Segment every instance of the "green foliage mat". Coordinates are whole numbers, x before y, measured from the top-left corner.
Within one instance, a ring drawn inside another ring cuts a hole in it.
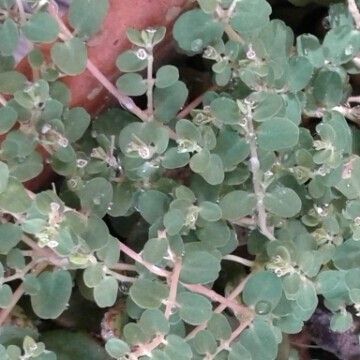
[[[179,15],[172,32],[180,53],[204,58],[216,86],[189,104],[189,91],[177,67],[168,64],[153,70],[158,47],[165,35],[165,28],[129,29],[126,35],[134,47],[120,54],[115,64],[122,73],[113,85],[88,58],[87,42],[99,32],[110,5],[108,0],[73,0],[69,6],[68,29],[47,0],[0,0],[0,134],[4,135],[0,148],[0,358],[5,360],[136,359],[147,360],[225,359],[274,360],[280,346],[286,359],[300,359],[286,335],[299,333],[318,307],[320,296],[331,317],[330,327],[335,333],[350,330],[360,314],[360,187],[359,120],[358,97],[351,96],[353,76],[360,73],[360,15],[356,1],[315,1],[326,6],[328,28],[322,39],[306,32],[297,36],[281,19],[269,19],[273,9],[266,0],[197,0],[199,6]],[[82,107],[68,107],[72,91],[60,81],[63,76],[77,76],[86,70],[117,98],[124,109],[109,109],[92,122],[90,114]],[[77,330],[42,331],[51,320],[61,324],[74,288],[103,311],[104,319],[98,327],[103,343]],[[32,194],[22,183],[40,176],[46,162],[62,179],[58,187]],[[34,75],[33,81],[15,69],[13,55],[22,36],[34,45],[27,58]],[[140,108],[130,97],[146,99],[146,108]],[[304,6],[312,1],[292,0],[293,5]],[[50,58],[44,56],[42,43],[50,48]],[[26,312],[15,306],[21,298]]]

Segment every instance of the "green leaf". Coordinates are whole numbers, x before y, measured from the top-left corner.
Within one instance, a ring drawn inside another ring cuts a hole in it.
[[[22,28],[22,30],[27,39],[32,42],[46,43],[50,43],[56,40],[59,32],[59,26],[55,18],[46,12],[38,12],[30,17],[30,18],[25,24]]]
[[[226,125],[235,125],[239,123],[240,119],[240,114],[239,109],[237,103],[233,100],[229,98],[225,97],[217,98],[211,102],[210,107],[212,114],[221,122]]]
[[[216,352],[217,347],[217,343],[213,335],[210,331],[206,330],[200,330],[195,336],[193,340],[193,345],[197,353],[202,354],[200,355],[212,354]]]
[[[289,59],[288,72],[289,76],[288,79],[289,89],[293,92],[297,92],[305,88],[309,83],[312,77],[314,68],[310,61],[306,57],[302,56],[296,56]]]
[[[278,119],[277,118],[265,122],[260,125],[257,130],[257,139],[259,147],[264,150],[271,151],[276,151],[286,149],[293,147],[298,143],[299,137],[299,129],[292,121],[285,119]],[[280,133],[283,136],[279,136]]]
[[[17,225],[10,223],[3,223],[5,224],[0,224],[0,254],[8,254],[10,250],[16,246],[20,241],[22,236],[22,232],[20,227]]]
[[[276,116],[280,116],[283,114],[285,105],[283,99],[280,95],[266,92],[261,92],[263,93],[258,93],[256,97],[256,101],[258,104],[255,109],[253,116],[254,120],[260,122],[268,121]]]
[[[97,255],[99,259],[103,261],[106,266],[111,267],[118,263],[119,262],[120,252],[119,244],[117,239],[111,236],[109,236],[109,240],[102,248],[97,251]]]
[[[13,295],[11,287],[7,284],[4,284],[0,285],[0,308],[2,308],[3,309],[8,307],[11,303]]]
[[[35,275],[31,274],[28,274],[24,277],[23,282],[24,290],[26,294],[30,295],[34,295],[40,291],[41,287],[41,285],[39,281]]]
[[[146,68],[148,64],[147,57],[147,53],[139,50],[138,51],[128,50],[119,55],[117,59],[116,64],[118,68],[121,72],[135,72],[140,71]],[[144,51],[146,50],[140,49]]]
[[[191,157],[189,165],[192,171],[196,173],[200,173],[200,174],[206,171],[206,170],[210,165],[210,157],[211,155],[209,151],[205,149],[203,149]]]
[[[145,244],[142,252],[142,256],[144,260],[150,263],[155,264],[161,262],[166,255],[168,251],[169,243],[167,239],[163,238],[159,237],[161,238],[153,238],[148,240]]]
[[[130,210],[134,204],[135,199],[134,198],[135,191],[130,184],[122,182],[113,185],[113,201],[112,199],[113,204],[111,206],[111,210],[108,210],[108,214],[113,217],[125,216]]]
[[[4,106],[0,108],[0,135],[3,134],[7,133],[15,124],[18,116],[17,113],[12,107],[8,106]]]
[[[220,201],[219,205],[222,211],[223,218],[227,220],[236,220],[253,213],[256,203],[256,199],[254,195],[244,191],[238,190],[227,193]]]
[[[175,127],[176,133],[179,139],[185,139],[190,141],[196,144],[197,143],[201,141],[201,134],[199,128],[192,122],[186,119],[181,119],[176,122],[176,126]]]
[[[168,197],[165,194],[155,190],[150,190],[142,192],[140,195],[139,194],[137,208],[142,216],[148,223],[153,224],[157,220],[164,215],[167,209],[169,201]]]
[[[201,295],[188,292],[183,292],[178,295],[177,300],[178,305],[179,303],[179,315],[182,320],[189,324],[194,325],[198,325],[203,323],[207,321],[211,318],[212,314],[212,305],[210,301],[205,297]]]
[[[56,203],[60,205],[64,205],[63,204],[59,197],[53,191],[49,190],[45,191],[43,191],[37,194],[35,200],[34,204],[36,208],[36,210],[40,212],[43,215],[48,215],[48,214],[51,210],[51,203]]]
[[[167,336],[166,340],[167,342],[164,348],[164,352],[168,357],[169,359],[184,360],[189,360],[193,359],[193,354],[190,346],[185,340],[180,337],[176,335],[170,334],[172,335]]]
[[[193,53],[200,53],[209,45],[215,43],[220,40],[223,34],[224,28],[223,24],[201,10],[199,9],[195,9],[184,13],[177,20],[174,26],[173,33],[175,39],[183,50]]]
[[[281,281],[273,272],[265,271],[261,271],[251,275],[249,279],[246,283],[243,293],[243,301],[249,306],[253,306],[258,313],[262,315],[271,312],[278,304],[282,296],[282,285]]]
[[[109,241],[109,231],[107,226],[102,219],[95,215],[90,215],[87,220],[86,228],[81,230],[86,230],[82,234],[83,239],[91,250],[97,250],[101,249],[106,246]]]
[[[185,153],[179,152],[177,148],[175,147],[167,150],[164,154],[162,160],[162,166],[166,169],[172,169],[181,168],[187,165],[190,159],[190,157],[189,153]]]
[[[183,261],[180,276],[181,281],[191,284],[204,284],[209,283],[216,280],[218,276],[219,272],[221,268],[220,264],[220,260],[211,254],[207,252],[203,251],[192,251],[185,254]]]
[[[58,270],[53,272],[46,271],[40,274],[38,278],[41,288],[36,294],[31,296],[31,301],[32,307],[36,315],[43,319],[55,319],[66,309],[72,290],[72,281],[70,273],[64,270]]]
[[[171,209],[165,214],[164,219],[164,225],[167,232],[170,236],[172,236],[178,234],[184,225],[185,223],[185,216],[182,211],[181,211],[177,209]]]
[[[120,76],[116,83],[117,88],[122,92],[127,95],[132,96],[140,96],[146,93],[147,89],[147,83],[143,78],[142,76],[136,73],[130,73]]]
[[[335,314],[331,317],[330,324],[330,329],[334,332],[338,332],[343,333],[348,330],[353,326],[353,318],[352,314],[346,311],[344,312],[340,312]]]
[[[100,308],[109,307],[114,305],[116,301],[118,292],[118,283],[116,279],[112,277],[108,276],[103,279],[95,286],[94,291],[94,299],[96,303]]]
[[[166,88],[173,85],[174,84],[179,80],[179,73],[178,68],[172,65],[166,65],[161,67],[160,67],[156,74],[155,85],[159,88]]]
[[[47,349],[55,352],[59,360],[81,359],[92,360],[102,360],[107,359],[107,355],[102,345],[98,344],[96,340],[88,334],[66,330],[53,330],[42,333],[41,339],[45,344]]]
[[[209,165],[202,173],[201,171],[201,175],[205,180],[205,181],[211,185],[217,185],[221,184],[224,180],[225,175],[224,172],[223,164],[221,158],[216,154],[211,154],[210,157]]]
[[[74,28],[78,36],[88,38],[93,35],[100,30],[103,21],[108,11],[109,5],[108,0],[73,0],[70,4],[68,17],[70,25]]]
[[[236,360],[240,359],[245,360],[252,360],[251,353],[242,345],[240,341],[236,341],[238,342],[233,343],[229,352],[228,360]]]
[[[338,269],[343,270],[347,270],[357,268],[360,261],[360,242],[352,239],[349,239],[335,249],[335,253],[333,259],[334,264]]]
[[[162,122],[167,122],[174,118],[180,109],[182,108],[186,101],[188,96],[188,90],[185,84],[181,81],[177,81],[172,85],[165,88],[155,88],[154,93],[154,104],[155,110],[154,114],[155,118]]]
[[[252,326],[245,330],[240,336],[240,343],[251,355],[251,360],[271,360],[276,358],[278,350],[278,342],[276,336],[274,332],[275,328],[271,325],[264,319],[256,318],[253,323]],[[248,356],[246,353],[244,355]]]
[[[168,296],[169,290],[167,286],[159,281],[155,280],[143,279],[138,279],[131,287],[129,293],[133,301],[140,307],[146,309],[157,309],[161,304],[163,299],[164,299]]]
[[[201,9],[206,13],[210,13],[214,12],[218,4],[217,0],[197,0]]]
[[[0,73],[0,93],[9,94],[13,94],[17,91],[23,89],[27,81],[26,77],[21,73],[16,71],[8,71]]]
[[[323,46],[325,58],[329,61],[334,65],[340,65],[349,62],[359,52],[360,48],[360,32],[356,30],[349,26],[336,26],[335,28],[331,29],[327,32],[323,42]]]
[[[220,207],[216,204],[208,201],[204,201],[198,206],[200,207],[199,214],[201,218],[205,220],[210,222],[214,222],[220,220],[222,216],[222,211]]]
[[[265,24],[260,33],[252,42],[253,48],[258,58],[262,58],[266,60],[270,73],[268,76],[268,82],[276,86],[277,79],[281,81],[286,72],[287,59],[293,46],[293,31],[282,21],[276,19],[266,23]]]
[[[8,346],[11,344],[17,346],[22,346],[22,343],[25,336],[30,336],[36,339],[38,335],[37,330],[33,329],[28,326],[24,327],[20,327],[15,325],[3,325],[2,327],[2,331],[0,337],[0,343],[4,346]]]
[[[0,193],[2,193],[7,187],[9,179],[9,169],[6,163],[0,161]]]
[[[318,38],[311,34],[301,34],[297,39],[297,43],[296,43],[298,54],[307,58],[314,67],[318,68],[322,66],[324,62],[323,48],[322,48]]]
[[[229,242],[231,234],[230,230],[228,226],[225,222],[221,221],[217,221],[215,222],[208,222],[202,227],[197,229],[196,234],[203,243],[208,244],[212,248],[217,247],[221,247],[225,246]]]
[[[113,190],[110,182],[103,178],[97,177],[99,178],[94,178],[87,182],[81,190],[80,189],[79,196],[81,201],[81,205],[83,208],[100,217],[103,217],[106,213],[111,202],[113,198]]]
[[[106,342],[105,347],[105,349],[110,356],[116,359],[120,358],[130,352],[130,348],[128,344],[122,340],[117,338],[111,338]]]
[[[345,271],[329,270],[324,270],[317,276],[316,283],[317,292],[324,295],[324,297],[329,298],[340,298],[348,293],[348,290],[345,283]]]
[[[155,153],[161,154],[166,151],[169,141],[169,134],[166,129],[153,122],[143,123],[133,122],[122,129],[119,138],[119,145],[122,152],[132,157],[142,158],[146,160],[152,158]]]
[[[73,143],[80,139],[84,134],[90,124],[91,119],[90,115],[84,108],[80,107],[73,107],[66,112],[63,118],[63,122],[65,127],[65,135],[68,140]]]
[[[318,300],[315,287],[313,283],[310,281],[301,281],[299,289],[297,294],[296,295],[295,299],[298,306],[305,311],[310,310],[311,312],[315,311],[316,308],[318,304]]]
[[[289,218],[294,216],[300,212],[302,205],[301,201],[299,197],[295,191],[289,188],[283,187],[276,187],[276,188],[265,194],[264,202],[265,208],[270,212],[277,215],[282,217]]]
[[[0,72],[11,71],[15,66],[15,60],[13,56],[4,56],[0,54]]]
[[[85,269],[83,274],[83,278],[85,285],[91,288],[93,288],[99,284],[103,279],[103,273],[104,275],[103,269],[103,265],[99,263],[96,264],[92,265],[91,265]]]
[[[132,346],[136,344],[142,343],[146,343],[150,338],[141,328],[137,323],[129,323],[124,326],[123,331],[123,336],[127,343]]]
[[[225,171],[229,171],[234,169],[234,167],[242,162],[248,157],[250,150],[249,144],[246,142],[245,138],[239,136],[236,132],[228,130],[223,130],[218,133],[216,140],[216,146],[214,152],[219,155],[222,161]]]
[[[340,181],[335,185],[336,189],[340,191],[343,195],[349,199],[357,199],[360,195],[360,158],[356,156],[345,166],[343,166],[343,172]]]
[[[8,161],[8,163],[10,170],[10,175],[14,177],[23,182],[33,179],[41,173],[43,169],[43,159],[41,155],[37,151],[33,151],[33,152],[24,158],[16,159],[12,159]]]
[[[11,268],[19,270],[24,269],[25,265],[25,258],[20,249],[19,248],[15,248],[11,250],[10,251],[7,255],[6,260],[6,265]]]
[[[244,0],[239,2],[236,8],[233,16],[230,23],[240,34],[249,36],[258,33],[269,21],[269,17],[272,11],[271,7],[267,1],[263,0]]]
[[[213,313],[212,317],[211,318],[208,322],[207,324],[207,328],[214,336],[216,340],[225,340],[229,338],[231,336],[232,330],[228,320],[224,314],[220,313]]]
[[[0,26],[0,40],[1,38],[0,47],[0,53],[2,53],[2,55],[9,56],[13,54],[17,47],[19,39],[19,32],[16,24],[12,18],[7,18]]]
[[[83,41],[77,38],[73,38],[62,43],[59,42],[55,43],[51,49],[51,57],[56,66],[63,72],[68,75],[77,75],[82,73],[86,69],[87,57],[87,49]]]
[[[0,194],[0,207],[3,211],[7,212],[16,213],[21,213],[26,211],[31,205],[31,200],[23,186],[19,181],[14,178],[10,178],[7,188]]]
[[[32,153],[35,148],[36,144],[34,137],[28,136],[22,132],[17,130],[18,131],[12,131],[8,134],[5,139],[1,145],[1,149],[4,156],[8,159],[16,159],[20,158],[22,160]]]
[[[150,334],[152,336],[156,336],[159,334],[166,334],[170,331],[170,326],[169,322],[165,317],[164,313],[158,309],[151,310],[145,310],[142,314],[140,319],[138,323],[142,329],[146,334]]]
[[[313,93],[316,100],[324,106],[329,108],[333,107],[337,105],[341,102],[343,94],[343,86],[341,77],[337,71],[328,70],[324,69],[319,72],[315,77],[313,83]]]
[[[21,225],[21,229],[25,232],[32,234],[36,234],[42,231],[46,225],[47,223],[48,222],[44,219],[36,218],[28,218],[30,219],[26,219]]]
[[[140,47],[145,47],[146,45],[146,41],[143,37],[143,32],[138,30],[134,28],[128,28],[126,32],[127,37],[131,43]]]

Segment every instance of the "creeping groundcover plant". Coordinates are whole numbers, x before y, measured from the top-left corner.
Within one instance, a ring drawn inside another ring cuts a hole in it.
[[[108,70],[96,65],[89,55],[101,36],[106,19],[120,0],[72,0],[64,17],[50,0],[0,0],[0,293],[0,359],[157,360],[217,359],[246,360],[300,359],[300,349],[293,340],[320,307],[329,317],[329,332],[338,333],[352,330],[360,314],[360,124],[359,98],[352,93],[353,81],[360,72],[360,15],[357,1],[318,1],[325,12],[326,29],[322,35],[295,32],[273,14],[270,0],[203,0],[183,2],[171,13],[175,22],[155,23],[148,28],[127,28],[128,48],[116,54],[117,78],[104,75]],[[193,101],[180,69],[165,62],[164,45],[172,39],[179,53],[201,62],[212,79],[207,91]],[[85,72],[98,86],[86,89],[88,102],[103,90],[106,99],[116,99],[111,108],[90,110],[86,103],[73,102],[79,90],[74,84]],[[29,48],[26,59],[16,66],[14,57],[21,42]],[[312,1],[291,0],[294,15]]]

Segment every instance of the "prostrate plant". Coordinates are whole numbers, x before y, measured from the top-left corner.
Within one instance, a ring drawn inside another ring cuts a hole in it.
[[[357,102],[359,98],[351,97],[350,75],[360,73],[360,27],[358,10],[354,1],[329,6],[329,28],[322,42],[312,34],[302,34],[295,39],[292,30],[280,20],[270,20],[271,6],[264,0],[198,0],[199,7],[182,14],[175,24],[173,34],[181,50],[190,56],[198,54],[211,61],[217,91],[208,91],[201,99],[183,109],[189,95],[176,67],[167,64],[154,72],[155,48],[165,36],[165,28],[129,29],[127,34],[134,47],[118,56],[117,65],[122,74],[114,86],[87,57],[86,43],[100,28],[108,8],[107,0],[72,0],[69,12],[69,30],[58,16],[54,4],[43,1],[0,0],[0,101],[0,130],[4,137],[0,152],[0,250],[1,256],[0,321],[5,333],[12,331],[0,347],[1,359],[55,359],[57,354],[46,351],[35,328],[19,328],[5,322],[21,297],[28,294],[34,314],[42,319],[57,319],[67,307],[74,286],[101,308],[111,307],[117,302],[124,302],[124,326],[117,329],[120,337],[110,334],[105,345],[106,352],[114,359],[218,359],[276,359],[280,344],[287,341],[286,334],[298,334],[317,308],[319,294],[332,314],[331,327],[332,331],[345,331],[353,325],[353,313],[360,314],[360,184],[359,129],[344,118],[358,123],[358,109],[349,107],[348,102]],[[90,123],[90,116],[82,107],[69,108],[70,92],[60,80],[63,75],[77,75],[87,68],[127,111],[112,108]],[[124,218],[137,213],[149,224],[139,253],[112,235],[104,219]],[[41,147],[47,151],[49,165],[66,179],[60,188],[34,194],[26,190],[22,183],[39,175],[43,167]],[[34,76],[32,82],[14,68],[13,53],[18,44],[19,30],[34,46],[28,57]],[[244,240],[253,261],[232,254],[240,246],[236,230],[238,226],[250,229]],[[319,118],[313,132],[302,125],[303,118]],[[147,99],[146,109],[140,109],[130,97],[143,96]],[[226,273],[226,262],[239,263],[232,274]],[[50,58],[46,56],[42,43],[51,43]],[[289,347],[287,358],[297,359],[297,352]],[[21,284],[13,291],[12,282],[21,280]]]

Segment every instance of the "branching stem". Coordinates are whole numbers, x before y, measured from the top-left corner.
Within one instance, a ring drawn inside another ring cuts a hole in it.
[[[164,277],[169,277],[171,273],[152,264],[145,261],[141,256],[126,245],[119,241],[119,243],[120,251],[124,252],[124,253],[137,262],[141,264],[145,267],[151,272],[159,276]]]
[[[348,0],[348,9],[353,18],[357,29],[360,29],[360,13],[356,3],[355,0]]]
[[[246,136],[249,143],[250,149],[250,166],[252,174],[252,178],[254,191],[257,201],[256,203],[257,217],[257,221],[260,231],[270,240],[275,240],[275,237],[269,229],[267,223],[267,215],[264,203],[265,192],[262,183],[262,172],[260,168],[260,163],[257,150],[257,146],[255,132],[252,118],[250,109],[250,113],[247,119],[247,123]]]
[[[197,284],[188,284],[180,282],[184,287],[191,291],[204,295],[213,301],[223,304],[226,308],[230,308],[235,313],[239,314],[243,313],[247,313],[249,310],[244,306],[226,298],[205,286]],[[147,262],[137,253],[131,249],[126,245],[119,241],[120,250],[137,262],[141,264],[147,268],[151,272],[159,276],[167,278],[171,277],[171,272],[167,271]]]
[[[118,263],[113,265],[109,268],[112,270],[121,271],[126,271],[137,272],[136,266],[135,266],[131,264],[122,263]]]
[[[147,49],[148,53],[148,57],[147,58],[148,62],[147,71],[147,109],[148,121],[152,121],[153,120],[154,112],[154,108],[153,91],[154,87],[153,70],[154,61],[153,50],[152,46]]]
[[[123,282],[132,283],[136,281],[137,279],[138,278],[126,276],[113,271],[108,269],[106,272],[107,274],[112,276],[118,280],[118,281]]]
[[[141,344],[137,350],[133,352],[128,355],[130,360],[137,360],[142,356],[146,355],[149,356],[153,350],[163,343],[164,343],[164,336],[162,335],[158,335],[150,342],[146,344]]]
[[[4,278],[2,282],[5,283],[13,281],[19,279],[23,279],[25,275],[35,267],[38,261],[34,260],[32,260],[29,264],[25,266],[22,270],[15,273],[15,274]]]
[[[118,90],[106,77],[97,67],[91,60],[88,60],[86,67],[89,72],[100,82],[105,89],[117,99],[121,106],[122,106],[145,122],[148,118],[147,114],[137,106],[131,98],[125,95]],[[52,3],[49,7],[49,11],[52,16],[56,19],[63,34],[67,39],[71,39],[73,36],[69,29],[66,26],[56,12],[56,8]]]
[[[24,293],[24,288],[22,283],[16,290],[13,294],[12,299],[10,303],[7,308],[0,311],[0,327],[1,327],[17,303],[23,295]],[[37,275],[41,273],[48,265],[47,261],[37,267],[32,274]]]
[[[240,334],[251,324],[253,320],[253,316],[249,316],[251,317],[245,318],[241,321],[239,325],[232,333],[229,339],[225,341],[224,340],[218,348],[217,348],[216,352],[209,357],[207,358],[210,360],[215,359],[217,354],[224,350],[228,350],[229,349],[232,342],[237,339]]]
[[[26,16],[23,3],[22,0],[16,0],[16,4],[18,9],[19,14],[20,22],[21,25],[25,24],[26,20]]]
[[[58,256],[55,252],[48,248],[42,248],[34,241],[29,237],[25,235],[22,237],[22,241],[32,249],[39,255],[43,257],[55,266],[60,267],[62,267],[68,263],[68,261],[66,258],[62,258]]]
[[[352,103],[360,103],[360,96],[352,96],[348,98],[347,101],[347,102]]]
[[[200,105],[203,100],[205,94],[209,91],[213,91],[217,89],[217,87],[215,86],[211,86],[206,92],[197,97],[193,100],[182,110],[178,113],[177,118],[179,119],[183,119],[187,117],[191,112],[192,111]]]
[[[230,300],[234,300],[243,290],[246,283],[248,279],[248,276],[240,282],[237,286],[237,287],[233,289],[226,299]],[[186,336],[186,340],[188,340],[192,338],[200,331],[205,329],[207,324],[207,322],[196,327]],[[221,303],[215,308],[214,312],[217,313],[221,313],[225,310],[227,306],[223,303]],[[248,315],[252,314],[248,309],[246,315]]]
[[[172,309],[176,303],[177,291],[179,282],[181,267],[181,260],[177,259],[174,264],[174,266],[172,274],[170,278],[169,277],[170,285],[170,290],[168,299],[166,304],[165,315],[166,319],[170,319],[169,318],[172,313]]]
[[[228,19],[231,19],[232,16],[234,11],[235,11],[236,6],[239,1],[240,0],[233,0],[229,7],[227,11],[227,15]]]
[[[219,294],[213,290],[201,285],[197,284],[186,284],[182,283],[182,285],[190,291],[204,295],[213,301],[224,305],[226,309],[227,308],[230,308],[235,314],[239,314],[248,313],[248,308],[223,296]]]
[[[227,260],[241,264],[248,267],[253,267],[254,265],[254,261],[249,260],[235,255],[227,255],[222,258],[223,260]]]

